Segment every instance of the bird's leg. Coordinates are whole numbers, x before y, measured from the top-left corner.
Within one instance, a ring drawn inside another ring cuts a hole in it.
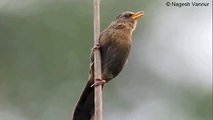
[[[91,85],[91,87],[95,86],[102,85],[106,83],[106,80],[98,79],[96,79],[94,83],[94,84]]]
[[[91,87],[105,84],[107,82],[105,80],[99,79],[95,79],[94,85],[93,83],[91,86]],[[100,49],[100,43],[98,43],[100,42],[96,43],[92,50],[94,50],[92,51],[96,50]]]

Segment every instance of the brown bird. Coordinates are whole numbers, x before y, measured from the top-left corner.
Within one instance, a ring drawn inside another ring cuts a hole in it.
[[[101,55],[102,74],[102,78],[103,80],[97,83],[94,83],[94,60],[93,51],[91,54],[91,63],[89,73],[89,79],[83,92],[74,110],[73,116],[72,120],[90,120],[94,113],[94,90],[93,85],[102,84],[109,81],[114,78],[120,73],[124,66],[127,60],[130,51],[132,40],[132,34],[136,27],[137,21],[137,19],[144,15],[144,11],[141,11],[137,12],[124,12],[117,16],[115,20],[104,30],[100,33],[99,39],[100,43],[98,47],[99,47]]]

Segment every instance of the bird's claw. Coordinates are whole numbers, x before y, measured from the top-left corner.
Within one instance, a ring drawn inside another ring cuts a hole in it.
[[[97,50],[98,49],[100,48],[100,43],[99,43],[95,44],[95,45],[93,49]]]
[[[91,87],[96,86],[102,85],[106,83],[106,80],[98,79],[96,79],[94,83],[94,84],[91,85]]]

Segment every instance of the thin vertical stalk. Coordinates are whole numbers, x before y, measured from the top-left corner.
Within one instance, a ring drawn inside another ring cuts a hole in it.
[[[94,47],[99,44],[100,25],[100,0],[95,0],[93,1],[94,11]],[[100,85],[94,87],[95,91],[94,89],[95,94],[94,98],[95,108],[94,117],[93,115],[94,119],[95,120],[102,120],[102,86]],[[94,82],[98,79],[102,80],[101,73],[101,62],[100,51],[99,49],[95,49],[94,52]]]

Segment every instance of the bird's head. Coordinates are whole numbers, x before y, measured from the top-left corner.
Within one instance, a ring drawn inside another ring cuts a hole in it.
[[[118,15],[115,20],[112,24],[112,26],[116,29],[124,29],[131,30],[133,31],[136,27],[137,21],[140,17],[144,15],[144,11],[135,12],[131,12],[127,11],[128,12],[124,12]]]

